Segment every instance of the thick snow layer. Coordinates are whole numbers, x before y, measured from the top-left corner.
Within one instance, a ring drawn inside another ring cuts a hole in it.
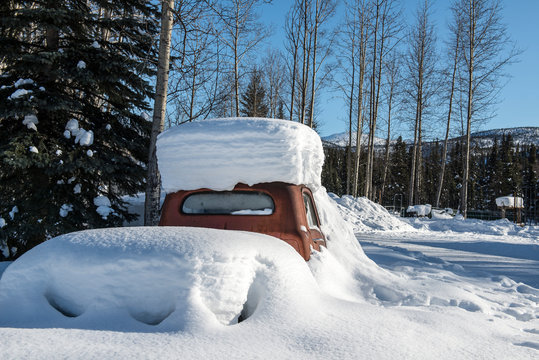
[[[429,203],[425,205],[414,205],[408,206],[407,210],[407,213],[413,213],[417,215],[418,216],[428,216],[431,212],[432,207]]]
[[[348,222],[354,225],[354,232],[387,231],[387,230],[402,231],[413,230],[410,226],[399,218],[391,214],[382,206],[371,201],[364,197],[359,198],[355,198],[346,194],[341,198],[334,194],[329,194],[338,205],[342,217]]]
[[[0,281],[0,334],[3,358],[173,358],[192,359],[229,357],[241,359],[264,358],[293,359],[389,359],[402,358],[425,359],[533,359],[539,348],[539,290],[503,275],[514,274],[519,262],[531,274],[539,269],[539,255],[534,259],[533,240],[514,236],[515,245],[526,245],[527,260],[522,259],[494,269],[501,256],[490,255],[493,248],[507,253],[507,237],[497,236],[497,241],[479,232],[453,235],[449,232],[435,232],[424,228],[394,231],[373,222],[361,222],[364,231],[356,234],[368,253],[384,270],[367,257],[354,237],[351,224],[339,217],[339,212],[358,213],[353,219],[359,221],[367,212],[382,223],[392,218],[383,208],[364,199],[337,203],[321,188],[313,194],[320,213],[323,230],[328,237],[328,249],[313,254],[307,263],[286,243],[268,236],[245,232],[191,228],[158,227],[93,230],[61,236],[33,249],[7,268]],[[472,237],[470,245],[484,252],[466,257],[463,236]],[[492,260],[492,268],[480,269]],[[478,239],[486,244],[476,247]],[[245,320],[237,324],[241,313]]]
[[[168,130],[159,135],[157,145],[157,154],[163,189],[168,192],[206,188],[217,190],[230,190],[239,182],[251,185],[258,183],[277,181],[306,185],[315,191],[320,185],[320,178],[324,157],[321,141],[318,135],[311,128],[295,122],[281,120],[254,118],[235,118],[210,120],[185,124]]]
[[[519,208],[523,208],[523,198],[521,197],[505,196],[504,197],[500,197],[496,198],[496,204],[498,207]]]
[[[242,232],[195,228],[148,227],[140,228],[94,230],[69,234],[55,238],[24,255],[7,269],[0,284],[0,325],[34,327],[53,326],[122,330],[163,331],[180,330],[197,325],[197,321],[203,320],[211,323],[229,325],[237,322],[251,287],[257,291],[267,281],[275,281],[290,288],[294,286],[315,288],[314,282],[304,261],[292,248],[282,241],[268,236]],[[264,269],[276,265],[277,272],[269,272]],[[258,301],[253,300],[252,307],[258,306]],[[263,294],[254,293],[253,298]]]
[[[505,236],[509,235],[527,239],[534,240],[539,244],[539,227],[535,226],[520,226],[505,219],[490,221],[484,221],[476,219],[463,219],[462,217],[436,218],[431,219],[425,218],[407,218],[401,220],[420,230],[427,230],[439,232],[447,232],[451,236],[455,236],[451,233],[478,233],[486,235],[492,235]]]

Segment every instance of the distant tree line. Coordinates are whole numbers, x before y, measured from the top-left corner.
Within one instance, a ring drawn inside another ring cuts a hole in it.
[[[502,196],[518,196],[524,198],[526,211],[536,214],[539,203],[539,163],[537,159],[539,151],[535,145],[515,146],[510,133],[500,139],[495,138],[491,148],[472,147],[469,196],[467,205],[469,209],[480,210],[497,210],[495,199]],[[375,151],[375,161],[373,189],[376,195],[376,201],[386,206],[406,207],[415,204],[435,204],[437,193],[437,187],[441,177],[441,160],[443,153],[443,145],[438,141],[426,144],[423,148],[420,173],[424,183],[418,196],[418,202],[410,203],[406,196],[410,184],[408,175],[413,154],[413,146],[405,143],[400,136],[391,146],[389,161],[386,165],[384,151]],[[461,207],[460,198],[463,183],[464,141],[459,139],[450,145],[445,166],[447,171],[444,177],[439,205],[457,210]],[[326,160],[323,168],[322,181],[327,190],[343,196],[346,192],[346,159],[347,149],[326,143],[325,150]],[[382,176],[387,165],[388,175],[385,184]],[[365,160],[360,165],[360,170],[367,165]],[[365,146],[361,152],[368,151]]]

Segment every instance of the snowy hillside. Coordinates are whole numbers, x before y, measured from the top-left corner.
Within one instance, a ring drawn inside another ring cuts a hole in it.
[[[476,132],[471,134],[473,146],[477,146],[481,148],[489,148],[493,145],[495,137],[500,142],[503,136],[511,135],[515,145],[529,145],[534,144],[539,148],[539,127],[519,127],[515,128],[494,129]],[[332,146],[346,147],[348,143],[348,132],[344,132],[327,136],[322,138],[325,144],[329,144]],[[375,146],[385,146],[386,142],[386,139],[375,137]],[[361,143],[366,146],[368,139],[368,134],[362,134]],[[458,139],[462,140],[461,137],[450,138],[450,143],[455,143]],[[355,146],[355,131],[352,135],[353,146]],[[405,140],[409,144],[414,142],[410,140]],[[429,142],[425,142],[424,145],[428,146]]]
[[[539,127],[519,127],[515,128],[510,128],[487,130],[473,133],[472,136],[474,143],[483,148],[492,147],[495,138],[500,142],[503,136],[511,135],[515,145],[529,145],[534,144],[539,147]]]
[[[324,143],[329,144],[333,146],[346,147],[348,143],[349,139],[348,132],[343,132],[341,133],[333,134],[322,138]],[[374,142],[375,146],[385,146],[386,142],[386,139],[375,137]],[[368,144],[368,134],[363,133],[361,137],[361,142],[362,146]],[[352,146],[356,147],[356,132],[352,132]]]

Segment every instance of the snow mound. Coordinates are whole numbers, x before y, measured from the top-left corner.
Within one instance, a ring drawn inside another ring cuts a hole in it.
[[[403,219],[416,229],[443,232],[466,233],[478,233],[483,235],[514,236],[519,236],[523,238],[535,240],[539,244],[539,227],[535,226],[520,226],[506,219],[487,221],[476,219],[465,219],[461,217],[439,218],[432,217],[432,219],[424,218],[409,218]]]
[[[523,198],[519,197],[507,196],[503,196],[505,197],[500,197],[496,198],[496,204],[498,207],[519,208],[523,208]]]
[[[248,317],[264,302],[264,292],[288,295],[293,298],[299,294],[303,303],[302,291],[312,298],[317,286],[304,260],[285,242],[269,236],[238,231],[177,227],[139,227],[83,231],[60,236],[50,240],[28,252],[6,269],[0,281],[0,326],[43,327],[67,327],[135,331],[147,330],[154,331],[182,330],[199,324],[230,325],[237,323],[239,316]]]
[[[314,192],[320,185],[320,179],[324,156],[321,140],[315,131],[304,125],[292,121],[258,118],[232,118],[208,120],[186,124],[169,129],[158,136],[157,154],[163,189],[168,192],[206,188],[217,190],[231,190],[239,182],[249,185],[267,182],[280,181],[298,185],[303,184],[309,186]]]
[[[406,212],[415,214],[417,216],[428,216],[431,212],[432,207],[429,203],[424,205],[412,205],[407,208]]]
[[[364,197],[356,198],[345,194],[341,199],[336,194],[331,194],[332,199],[337,203],[342,217],[348,222],[353,224],[354,232],[383,231],[406,231],[413,230],[412,227],[387,211],[384,207],[371,201]]]

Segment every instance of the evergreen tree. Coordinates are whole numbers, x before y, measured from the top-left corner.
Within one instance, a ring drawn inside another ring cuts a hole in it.
[[[460,190],[462,187],[462,183],[463,145],[460,141],[457,141],[455,145],[451,149],[449,153],[448,176],[444,179],[446,194],[442,193],[442,203],[447,204],[446,206],[455,209],[459,209],[460,199]]]
[[[539,204],[539,182],[536,169],[537,149],[535,145],[531,145],[526,153],[526,160],[523,169],[523,193],[525,201],[525,207],[528,220],[539,221],[539,211],[536,209]]]
[[[441,165],[442,149],[438,141],[434,141],[436,142],[430,147],[430,151],[425,161],[425,173],[423,190],[425,191],[424,197],[427,203],[435,205],[435,199],[439,177],[441,173]]]
[[[400,135],[395,142],[390,157],[390,170],[388,173],[389,179],[388,186],[385,192],[384,199],[385,203],[393,203],[396,199],[399,203],[396,205],[400,205],[400,198],[404,201],[406,200],[406,193],[409,181],[409,157],[407,151],[407,146]]]
[[[268,113],[268,108],[265,97],[266,92],[262,80],[262,74],[258,69],[254,69],[250,77],[250,81],[245,92],[241,96],[241,114],[248,117],[266,117]]]
[[[502,162],[501,151],[498,147],[498,142],[495,138],[494,143],[489,156],[488,163],[488,174],[489,186],[488,184],[489,192],[488,190],[489,198],[489,208],[492,210],[496,210],[497,208],[495,201],[496,198],[504,195],[502,186],[503,182],[503,169],[504,167]]]
[[[0,194],[0,216],[7,223],[2,230],[9,249],[17,249],[8,256],[17,257],[30,248],[53,236],[80,229],[121,225],[123,221],[133,219],[134,215],[128,213],[122,198],[126,194],[134,194],[143,190],[149,124],[140,113],[149,108],[146,101],[151,92],[147,79],[152,73],[152,66],[144,59],[155,58],[151,40],[155,32],[155,6],[142,0],[98,1],[66,1],[50,0],[45,2],[23,1],[6,1],[0,5],[0,131],[0,181],[3,190]]]
[[[327,190],[340,196],[344,193],[344,184],[342,180],[346,178],[342,176],[345,171],[345,158],[346,150],[338,147],[331,147],[325,146],[324,148],[325,158],[322,170],[321,178],[322,184]]]
[[[500,187],[502,192],[502,196],[518,194],[520,190],[521,180],[519,164],[514,158],[514,146],[512,136],[509,134],[503,137],[501,147],[500,156],[503,167]]]

